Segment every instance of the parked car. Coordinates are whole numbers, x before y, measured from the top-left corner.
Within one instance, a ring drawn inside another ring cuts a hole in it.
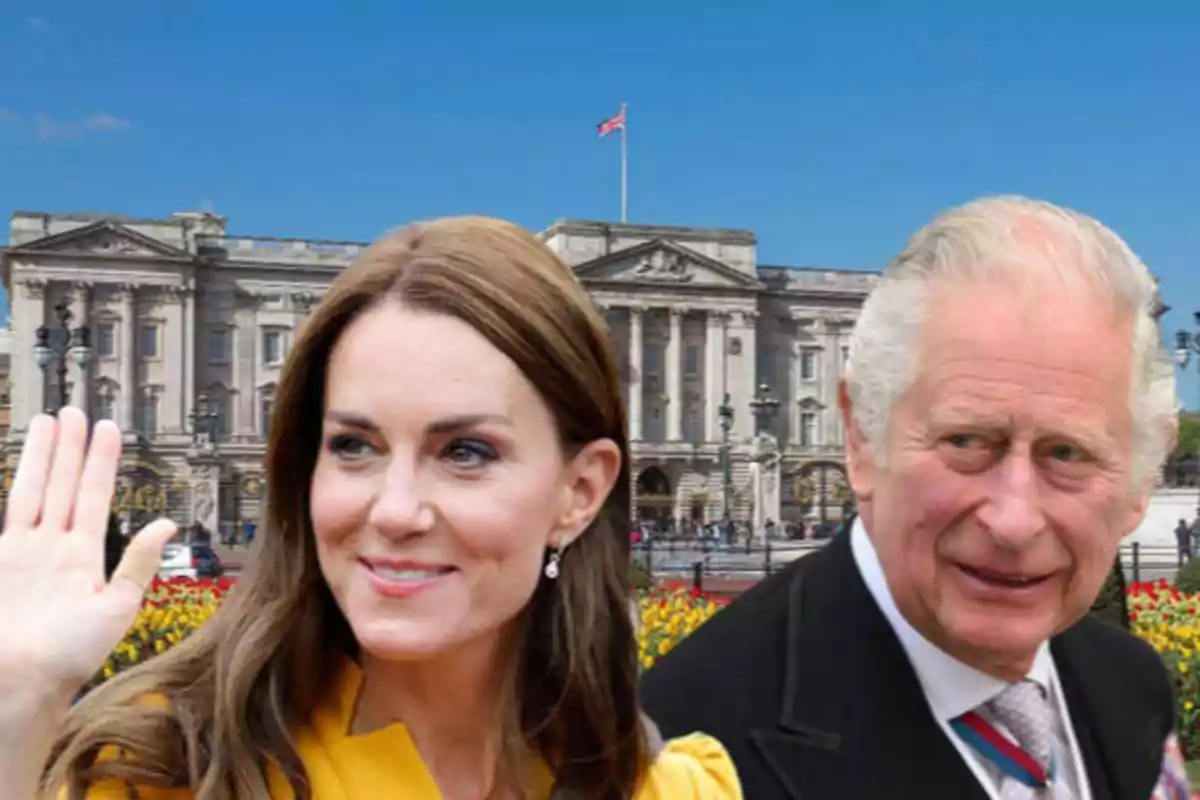
[[[225,572],[225,568],[217,554],[209,544],[193,543],[191,544],[170,544],[164,549],[163,560],[158,572],[162,578],[185,577],[194,579],[215,578],[221,577]]]

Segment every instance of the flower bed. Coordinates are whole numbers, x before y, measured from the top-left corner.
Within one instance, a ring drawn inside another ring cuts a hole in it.
[[[638,593],[639,625],[638,629],[639,661],[643,669],[650,667],[656,659],[664,655],[726,605],[727,601],[708,596],[699,591],[675,584],[655,587]]]
[[[1180,733],[1185,753],[1192,759],[1200,757],[1200,710],[1196,709],[1200,698],[1200,618],[1200,595],[1183,593],[1170,586],[1166,580],[1131,584],[1126,588],[1132,631],[1155,649],[1162,658],[1175,685]]]
[[[221,600],[234,584],[233,579],[223,578],[217,580],[178,578],[165,579],[156,578],[147,593],[142,609],[133,625],[89,684],[89,688],[127,668],[162,652],[181,641],[206,621],[218,607]]]

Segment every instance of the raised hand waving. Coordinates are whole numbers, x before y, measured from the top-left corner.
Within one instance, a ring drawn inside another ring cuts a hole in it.
[[[77,691],[100,667],[135,619],[145,592],[160,564],[163,547],[176,531],[173,523],[162,518],[148,525],[133,537],[110,581],[104,579],[104,541],[121,451],[120,430],[109,420],[95,424],[89,445],[87,419],[79,409],[63,408],[56,418],[41,414],[31,422],[7,504],[4,533],[0,536],[0,606],[5,616],[5,633],[0,639],[0,695],[24,695],[31,698],[67,696]]]

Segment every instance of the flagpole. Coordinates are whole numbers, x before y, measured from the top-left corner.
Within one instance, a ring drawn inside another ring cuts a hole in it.
[[[622,102],[621,111],[624,121],[621,127],[621,223],[627,223],[628,219],[628,132],[627,105]]]

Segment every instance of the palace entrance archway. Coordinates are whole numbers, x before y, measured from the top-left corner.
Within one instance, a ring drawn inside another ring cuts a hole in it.
[[[155,518],[165,516],[172,519],[182,526],[188,521],[189,485],[186,479],[147,461],[139,461],[121,470],[112,504],[113,511],[130,522],[131,530],[135,530]]]
[[[635,506],[637,519],[642,521],[657,520],[665,522],[671,518],[674,506],[674,499],[670,481],[665,472],[660,467],[652,466],[642,470],[637,479],[635,489]]]
[[[788,522],[797,523],[812,521],[820,524],[841,522],[853,511],[853,497],[844,466],[840,463],[832,461],[816,461],[803,465],[784,476],[783,519]]]

